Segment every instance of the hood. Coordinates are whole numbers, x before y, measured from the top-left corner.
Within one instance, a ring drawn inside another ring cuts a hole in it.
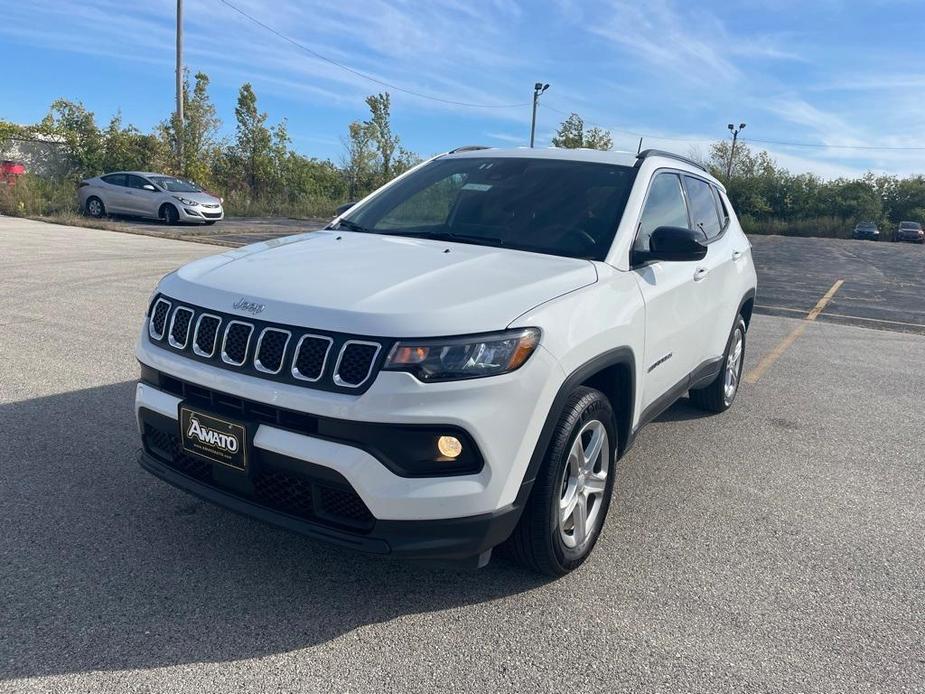
[[[484,332],[502,329],[527,310],[563,294],[594,283],[598,275],[591,261],[490,247],[361,233],[325,230],[270,241],[195,261],[164,278],[159,289],[171,297],[223,312],[250,315],[232,307],[241,300],[265,306],[258,316],[262,320],[351,334],[385,337],[426,337]]]
[[[172,196],[180,197],[200,203],[211,204],[220,204],[220,199],[206,192],[174,192],[166,191],[166,193]]]

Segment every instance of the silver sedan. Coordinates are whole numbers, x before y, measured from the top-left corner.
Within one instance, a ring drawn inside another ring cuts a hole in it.
[[[160,219],[169,224],[185,222],[212,224],[223,218],[223,200],[204,191],[192,182],[179,178],[156,173],[138,172],[115,172],[81,181],[78,188],[79,207],[91,217],[100,217],[110,214],[118,214]]]

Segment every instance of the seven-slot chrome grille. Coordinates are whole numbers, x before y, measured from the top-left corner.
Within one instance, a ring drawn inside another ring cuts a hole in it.
[[[157,346],[219,367],[269,379],[320,389],[361,394],[371,385],[393,340],[353,336],[278,324],[205,309],[160,295],[156,297],[149,310],[147,331],[150,341]]]

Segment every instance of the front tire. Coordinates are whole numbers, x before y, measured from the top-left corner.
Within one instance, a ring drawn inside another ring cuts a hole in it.
[[[513,555],[519,562],[536,572],[555,577],[565,575],[582,564],[590,554],[600,534],[610,503],[613,485],[617,436],[613,411],[607,398],[600,391],[580,386],[569,396],[548,448],[530,496],[518,525],[509,541]]]
[[[179,213],[174,205],[167,203],[162,206],[160,217],[164,220],[167,225],[172,226],[179,224]]]
[[[98,219],[106,215],[105,207],[101,199],[93,195],[92,197],[88,198],[85,204],[85,211],[90,217]]]
[[[738,391],[744,363],[746,327],[743,317],[738,315],[728,340],[720,374],[706,387],[690,391],[690,400],[695,406],[708,411],[719,413],[726,411],[732,406]]]

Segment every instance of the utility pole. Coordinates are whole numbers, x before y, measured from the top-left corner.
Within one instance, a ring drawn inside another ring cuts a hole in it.
[[[746,123],[741,123],[737,129],[731,122],[727,127],[733,133],[733,137],[730,154],[727,166],[727,182],[730,180],[736,145],[738,134],[746,127]]]
[[[182,164],[183,160],[183,136],[184,114],[183,91],[183,0],[177,0],[176,23],[176,129],[179,162]]]
[[[537,82],[534,87],[532,110],[532,117],[530,141],[530,148],[534,147],[535,134],[536,114],[539,96],[548,89],[550,85]]]

